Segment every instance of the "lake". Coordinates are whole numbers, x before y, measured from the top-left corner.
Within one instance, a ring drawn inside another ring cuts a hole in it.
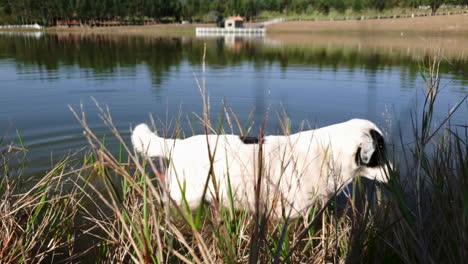
[[[28,150],[27,175],[38,175],[66,156],[81,150],[87,146],[81,127],[70,112],[68,106],[78,109],[83,104],[89,126],[100,137],[109,134],[92,99],[109,108],[115,124],[128,142],[131,127],[142,122],[150,123],[150,113],[157,121],[158,126],[175,129],[178,118],[186,134],[192,134],[187,120],[197,121],[195,114],[202,115],[202,101],[197,83],[205,78],[210,101],[212,119],[217,120],[222,112],[224,101],[227,107],[235,112],[243,126],[252,125],[251,135],[258,135],[260,125],[268,114],[267,134],[282,133],[280,118],[285,112],[290,119],[293,132],[301,128],[302,121],[307,120],[307,127],[323,126],[356,118],[371,119],[391,136],[411,134],[411,119],[416,116],[424,102],[425,90],[420,68],[428,57],[441,47],[444,59],[440,66],[441,90],[436,109],[436,120],[442,120],[450,109],[468,94],[468,38],[456,36],[369,36],[365,34],[317,35],[283,34],[251,39],[233,38],[198,39],[194,37],[174,37],[77,34],[38,34],[0,34],[0,136],[7,143],[14,142],[18,145],[17,130],[21,135]],[[465,102],[453,117],[452,125],[467,125],[468,106]],[[118,142],[110,137],[107,142],[109,148],[118,149]],[[202,71],[205,42],[206,46],[206,71]],[[196,126],[196,133],[202,133],[201,126]]]

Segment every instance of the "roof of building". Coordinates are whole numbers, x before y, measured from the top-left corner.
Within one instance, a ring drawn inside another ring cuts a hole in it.
[[[237,22],[243,22],[244,21],[243,18],[242,18],[238,16],[233,17],[235,16],[231,17],[229,17],[225,20],[233,20]]]

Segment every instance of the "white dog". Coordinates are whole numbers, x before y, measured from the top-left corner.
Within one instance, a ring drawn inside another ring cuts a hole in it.
[[[381,131],[369,120],[353,119],[346,122],[313,130],[306,131],[288,136],[265,136],[262,143],[256,138],[231,135],[198,135],[183,139],[166,139],[158,136],[151,132],[146,124],[136,126],[131,137],[134,149],[148,157],[163,157],[169,161],[164,176],[168,184],[168,189],[172,198],[177,202],[181,203],[184,195],[190,207],[195,208],[201,203],[206,185],[208,189],[205,200],[209,201],[214,198],[214,179],[219,192],[220,202],[227,206],[230,202],[230,193],[235,198],[235,207],[253,210],[255,206],[255,194],[258,189],[263,201],[273,207],[274,214],[280,214],[282,209],[293,218],[302,215],[310,206],[315,198],[328,198],[339,188],[357,176],[362,176],[384,182],[387,180],[385,145]],[[261,180],[257,189],[260,174]],[[210,174],[213,178],[207,179]]]

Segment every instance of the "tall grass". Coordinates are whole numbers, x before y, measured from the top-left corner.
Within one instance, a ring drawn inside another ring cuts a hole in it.
[[[78,255],[74,246],[80,232],[77,228],[76,218],[83,203],[83,194],[72,181],[77,179],[78,171],[65,168],[69,159],[63,160],[42,177],[39,181],[34,182],[16,178],[12,170],[8,167],[9,159],[21,150],[25,156],[26,150],[23,143],[21,148],[10,146],[4,148],[0,145],[1,176],[0,181],[0,263],[36,263],[70,259]]]
[[[216,187],[217,176],[212,169],[206,177],[205,192],[215,198],[211,204],[203,203],[197,210],[191,210],[184,198],[180,205],[170,198],[164,173],[171,160],[148,160],[137,155],[121,136],[115,127],[109,110],[99,107],[102,120],[109,128],[110,133],[120,141],[121,147],[119,153],[113,153],[106,148],[104,139],[97,137],[87,124],[86,116],[82,110],[70,109],[84,129],[92,151],[77,169],[73,167],[75,163],[65,159],[29,189],[24,189],[19,182],[10,178],[7,157],[14,154],[15,148],[2,148],[2,182],[0,186],[0,262],[50,262],[59,258],[64,262],[84,259],[102,263],[360,263],[462,263],[468,256],[468,132],[466,126],[453,126],[450,121],[450,114],[440,123],[435,123],[433,115],[439,89],[438,61],[429,62],[421,71],[428,92],[420,116],[413,115],[414,139],[410,145],[403,145],[402,160],[408,163],[407,169],[401,169],[397,162],[390,171],[388,184],[380,185],[360,177],[347,189],[352,189],[350,196],[340,192],[324,204],[313,203],[307,218],[290,219],[286,211],[280,219],[272,217],[273,201],[265,201],[265,171],[262,167],[262,151],[260,147],[258,159],[260,165],[256,174],[256,204],[254,212],[235,207],[232,190],[228,187],[229,202],[222,201]],[[218,124],[210,118],[209,99],[206,92],[205,78],[198,82],[205,110],[198,120],[206,133],[221,133],[229,129],[242,135],[248,133],[233,112],[224,110],[220,115]],[[76,242],[79,237],[95,243],[84,248]],[[214,152],[219,151],[216,145],[207,145]],[[26,149],[28,144],[21,143],[19,150]],[[214,190],[207,191],[210,183],[214,185]],[[177,128],[173,135],[183,134]],[[261,138],[263,134],[266,121],[260,132]],[[222,128],[225,122],[230,128]],[[285,134],[290,133],[285,125]],[[124,161],[124,152],[129,155]],[[182,181],[180,187],[185,188]]]

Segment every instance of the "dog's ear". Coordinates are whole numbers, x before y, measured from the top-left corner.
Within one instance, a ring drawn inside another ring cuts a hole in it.
[[[385,145],[383,137],[380,133],[373,129],[368,132],[363,134],[360,140],[361,141],[356,154],[356,162],[360,165],[365,165],[369,167],[373,167],[378,166],[384,164],[385,152]]]

